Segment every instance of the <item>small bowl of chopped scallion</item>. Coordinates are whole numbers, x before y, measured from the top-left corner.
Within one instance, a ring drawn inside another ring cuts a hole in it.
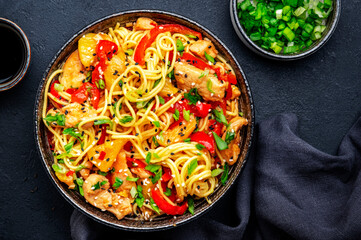
[[[296,60],[310,55],[318,50],[328,41],[335,29],[340,16],[341,0],[244,0],[231,0],[231,14],[232,22],[237,34],[244,43],[252,50],[260,55],[271,59],[282,60]]]

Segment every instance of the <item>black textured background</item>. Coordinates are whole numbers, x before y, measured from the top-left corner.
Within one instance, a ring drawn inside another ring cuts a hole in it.
[[[62,198],[46,175],[36,150],[33,134],[33,113],[36,91],[40,80],[48,64],[60,47],[74,34],[84,26],[104,16],[121,11],[133,9],[159,9],[180,14],[198,22],[213,32],[227,45],[237,58],[247,77],[253,93],[256,111],[256,123],[281,112],[295,112],[300,119],[300,136],[317,148],[328,153],[334,154],[343,136],[361,114],[361,14],[361,0],[343,0],[341,18],[333,37],[321,50],[306,59],[284,63],[267,60],[257,56],[245,47],[237,37],[231,24],[229,12],[229,2],[225,0],[164,1],[160,0],[147,1],[131,0],[96,1],[36,0],[16,1],[0,0],[0,17],[8,18],[18,24],[26,33],[31,44],[32,52],[31,64],[25,79],[14,88],[0,94],[0,239],[70,239],[69,220],[73,208]],[[222,213],[219,209],[213,209],[204,216]],[[223,202],[228,200],[227,195]]]

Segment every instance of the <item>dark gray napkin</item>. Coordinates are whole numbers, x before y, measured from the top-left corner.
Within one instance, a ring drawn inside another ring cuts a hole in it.
[[[333,156],[315,149],[297,136],[297,117],[292,114],[282,114],[262,122],[256,128],[256,139],[254,147],[249,159],[236,183],[219,203],[206,214],[190,223],[167,231],[148,233],[138,233],[115,230],[95,222],[75,210],[70,221],[72,236],[74,240],[97,239],[104,239],[110,236],[118,236],[124,239],[135,239],[157,237],[157,239],[319,239],[361,239],[361,179],[359,175],[361,164],[361,117],[345,137],[340,145],[337,156]]]

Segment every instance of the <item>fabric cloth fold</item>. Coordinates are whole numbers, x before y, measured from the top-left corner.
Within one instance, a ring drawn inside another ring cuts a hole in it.
[[[72,238],[76,240],[101,239],[117,235],[125,239],[135,239],[157,237],[157,239],[319,239],[360,239],[361,233],[361,178],[359,174],[361,166],[361,117],[355,124],[341,142],[338,152],[336,156],[330,155],[316,149],[297,136],[297,117],[293,114],[281,114],[257,124],[254,145],[244,169],[228,193],[206,214],[190,223],[166,231],[146,233],[139,233],[116,230],[95,222],[75,209],[70,221]]]

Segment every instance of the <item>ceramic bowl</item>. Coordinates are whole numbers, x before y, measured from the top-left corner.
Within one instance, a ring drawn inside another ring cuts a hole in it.
[[[333,9],[332,14],[328,17],[325,30],[322,35],[321,39],[314,42],[307,50],[300,52],[292,54],[277,54],[273,52],[263,49],[250,39],[240,22],[238,18],[237,2],[242,2],[242,0],[230,0],[230,14],[232,23],[235,30],[238,36],[245,45],[254,52],[259,55],[266,58],[274,60],[288,61],[300,59],[309,56],[319,50],[331,37],[335,30],[339,20],[341,11],[341,0],[333,0]]]
[[[50,63],[43,76],[37,94],[35,109],[35,135],[38,149],[44,167],[51,180],[64,198],[76,208],[89,217],[99,222],[116,228],[134,231],[151,231],[172,228],[190,221],[200,216],[218,202],[234,182],[245,164],[250,150],[252,140],[254,124],[254,108],[250,89],[244,73],[235,58],[225,45],[212,33],[204,27],[197,23],[182,16],[167,12],[152,10],[137,10],[118,13],[102,18],[96,21],[82,29],[71,38],[58,52]],[[59,181],[52,170],[53,157],[47,139],[47,130],[42,121],[41,116],[44,98],[45,83],[52,72],[56,70],[77,47],[77,43],[80,37],[89,32],[94,32],[105,31],[110,27],[114,27],[117,22],[124,25],[125,23],[134,21],[139,17],[149,17],[161,24],[168,23],[172,23],[181,24],[194,30],[201,32],[203,36],[209,38],[215,45],[218,50],[228,61],[235,71],[239,86],[241,90],[241,95],[240,100],[241,110],[249,121],[249,125],[241,131],[242,140],[240,145],[241,153],[237,162],[230,169],[229,179],[224,187],[219,185],[209,199],[213,203],[209,204],[204,200],[195,201],[195,211],[193,216],[188,212],[181,216],[176,217],[164,215],[149,221],[144,221],[128,216],[121,220],[117,220],[115,216],[108,212],[103,212],[99,209],[94,207],[88,203],[76,192],[68,189],[66,185]]]
[[[29,67],[30,63],[31,55],[31,51],[30,44],[26,35],[22,29],[15,23],[9,20],[4,18],[0,18],[0,27],[5,28],[6,28],[14,33],[16,37],[19,41],[21,45],[22,57],[23,55],[22,60],[20,64],[16,73],[8,81],[1,83],[0,84],[0,92],[3,91],[10,89],[20,82],[24,77]],[[1,38],[6,38],[6,36],[1,36]]]

